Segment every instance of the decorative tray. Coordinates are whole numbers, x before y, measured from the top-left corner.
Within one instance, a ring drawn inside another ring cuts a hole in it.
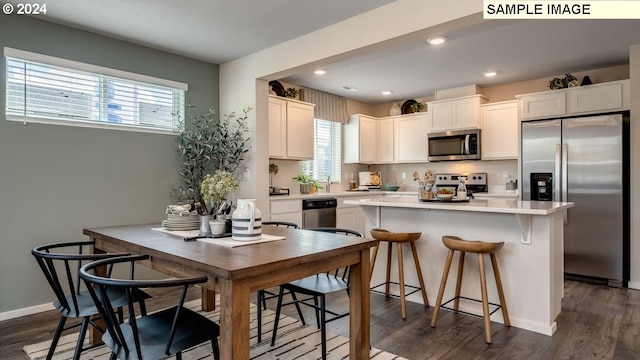
[[[465,199],[459,199],[443,200],[435,198],[433,199],[419,199],[419,201],[426,202],[433,202],[450,203],[454,203],[469,202],[470,200],[469,196]]]

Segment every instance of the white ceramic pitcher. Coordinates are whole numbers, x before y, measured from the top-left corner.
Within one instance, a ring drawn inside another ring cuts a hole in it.
[[[239,241],[247,241],[260,240],[262,235],[261,222],[261,212],[255,205],[255,199],[238,199],[238,204],[237,208],[232,215],[232,239]]]

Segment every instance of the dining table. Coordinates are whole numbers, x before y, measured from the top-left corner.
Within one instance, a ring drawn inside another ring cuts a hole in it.
[[[170,276],[183,277],[207,275],[208,281],[202,284],[202,303],[204,312],[214,310],[216,292],[220,298],[220,358],[224,360],[249,360],[250,336],[250,293],[305,277],[350,265],[349,323],[350,359],[369,359],[370,345],[370,308],[369,275],[370,249],[377,242],[372,239],[309,230],[274,227],[262,227],[263,234],[278,236],[285,239],[254,243],[243,246],[232,247],[203,239],[185,242],[182,237],[158,230],[161,224],[135,224],[82,229],[83,233],[95,242],[94,252],[125,252],[133,254],[145,254],[151,256],[143,265]]]

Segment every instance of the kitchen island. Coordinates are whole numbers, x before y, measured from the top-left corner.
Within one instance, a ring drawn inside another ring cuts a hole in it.
[[[557,202],[522,201],[509,199],[472,200],[468,202],[424,202],[412,197],[379,196],[360,200],[345,200],[345,204],[358,204],[367,217],[367,232],[373,228],[382,228],[396,232],[422,232],[421,239],[416,242],[427,289],[429,303],[434,305],[448,250],[441,241],[442,235],[455,235],[467,240],[505,242],[503,249],[497,253],[499,267],[512,326],[552,336],[557,326],[555,320],[561,309],[561,301],[563,294],[563,228],[565,209],[572,207],[573,203]],[[466,256],[461,296],[480,299],[480,292],[477,256]],[[449,275],[450,279],[443,299],[448,300],[454,296],[458,257],[456,256]],[[375,286],[385,281],[385,262],[379,258],[371,279],[371,285]],[[498,297],[491,267],[487,271],[489,302],[497,302]],[[460,302],[460,309],[482,315],[481,306],[472,302]],[[406,284],[418,284],[415,271],[405,271]],[[498,311],[492,315],[492,321],[503,322],[502,313]],[[406,298],[411,301],[422,303],[420,296],[414,294]],[[412,259],[405,258],[405,269],[413,269]],[[392,266],[392,280],[398,278],[395,262]]]

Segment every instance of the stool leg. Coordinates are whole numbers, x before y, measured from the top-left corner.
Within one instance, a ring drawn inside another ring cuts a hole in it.
[[[466,252],[460,252],[459,259],[457,278],[456,282],[455,297],[453,308],[457,312],[459,308],[459,299],[461,290],[462,278],[463,271],[464,267],[464,261],[466,256]]]
[[[379,240],[374,247],[373,250],[373,252],[370,263],[370,279],[371,279],[373,274],[375,262],[377,256],[379,245]]]
[[[385,293],[388,298],[390,291],[390,278],[392,251],[392,244],[391,242],[387,242],[388,246],[387,259],[386,278]]]
[[[509,327],[510,325],[506,302],[504,295],[503,288],[499,271],[496,257],[495,253],[490,253],[491,260],[498,293],[502,310],[504,321],[505,326]]]
[[[404,273],[404,269],[402,249],[402,243],[398,241],[397,245],[398,263],[399,282],[400,288],[401,308],[402,318],[406,320],[406,307],[405,296]]]
[[[488,299],[486,279],[485,270],[484,257],[482,253],[479,253],[478,256],[480,276],[483,309],[484,319],[485,334],[485,338],[487,343],[492,343],[492,339],[490,323],[490,316],[489,312]]]
[[[451,248],[449,250],[447,258],[443,271],[443,273],[435,305],[433,317],[431,323],[431,327],[435,327],[437,323],[440,307],[442,304],[442,300],[450,268],[454,252]]]
[[[425,306],[429,306],[427,295],[426,288],[425,286],[420,264],[418,257],[417,250],[414,242],[411,242],[410,244],[413,256],[416,269],[418,276],[419,283],[421,288],[422,295]]]

